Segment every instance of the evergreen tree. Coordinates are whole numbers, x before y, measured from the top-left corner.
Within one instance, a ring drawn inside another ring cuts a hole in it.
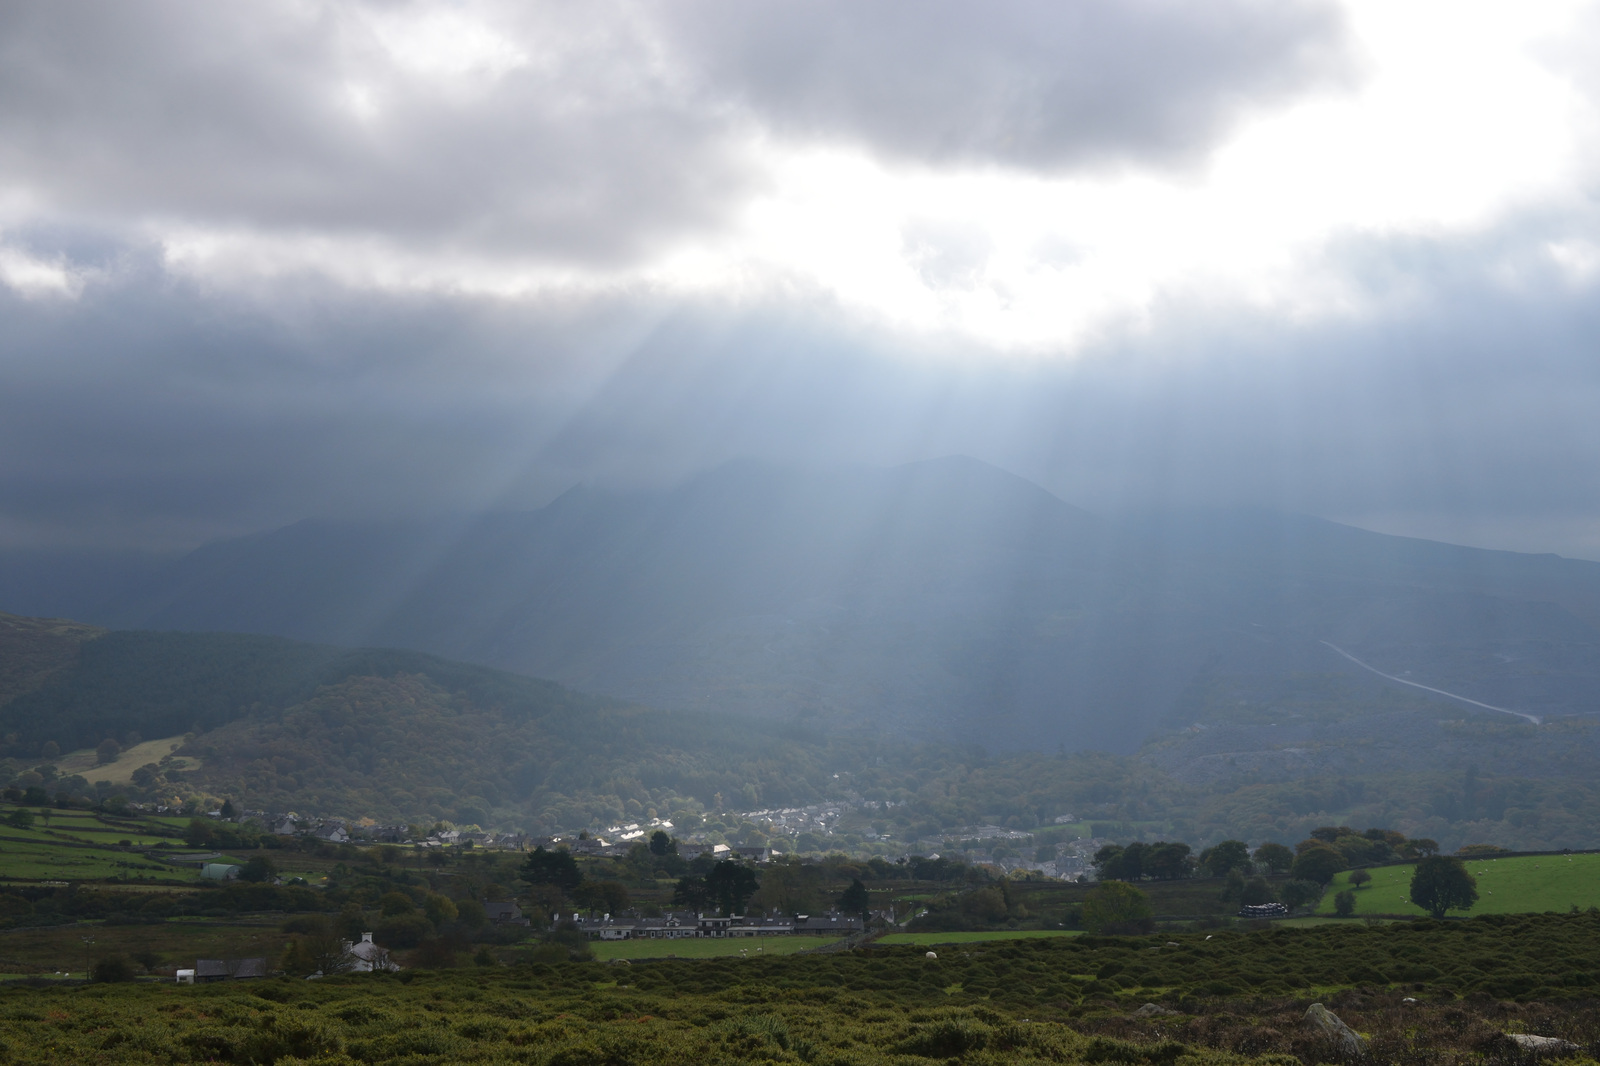
[[[849,887],[838,897],[837,905],[848,915],[861,917],[864,930],[870,919],[870,893],[859,878],[853,878]]]
[[[521,877],[530,884],[554,886],[567,896],[583,882],[583,875],[570,853],[564,849],[548,851],[541,846],[535,848],[522,865],[520,872]]]

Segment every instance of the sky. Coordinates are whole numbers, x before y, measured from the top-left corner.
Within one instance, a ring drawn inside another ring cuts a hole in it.
[[[805,465],[890,464],[961,453],[1003,466],[1092,511],[1245,504],[1307,512],[1387,532],[1600,560],[1600,5],[1391,0],[735,1],[137,3],[0,3],[0,548],[169,551],[313,517],[360,519],[540,505],[574,484],[663,485],[735,457]]]

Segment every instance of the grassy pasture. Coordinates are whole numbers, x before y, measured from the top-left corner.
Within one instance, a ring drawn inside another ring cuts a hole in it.
[[[879,938],[874,942],[886,945],[932,946],[939,944],[962,944],[995,941],[1073,936],[1082,935],[1078,930],[997,930],[993,931],[962,932],[894,933]]]
[[[775,936],[754,938],[718,938],[674,940],[639,940],[596,942],[591,945],[598,959],[605,961],[620,959],[695,959],[739,957],[741,951],[747,952],[747,957],[789,955],[837,942],[831,939],[806,936]]]
[[[1581,909],[1600,905],[1600,854],[1488,857],[1465,862],[1467,868],[1477,881],[1478,901],[1468,915],[1567,912],[1575,905]],[[1356,916],[1386,914],[1421,916],[1426,912],[1409,902],[1409,886],[1415,867],[1410,864],[1371,869],[1372,882],[1355,891]],[[1318,915],[1333,915],[1335,893],[1350,888],[1349,871],[1338,874],[1317,909]]]
[[[80,775],[90,782],[107,781],[114,785],[125,785],[130,783],[133,773],[142,766],[159,761],[183,745],[182,735],[145,741],[125,750],[111,763],[99,766],[95,749],[91,748],[80,749],[67,753],[56,760],[55,764],[62,775]],[[170,764],[174,769],[195,770],[201,766],[201,759],[185,755]]]
[[[198,868],[168,865],[150,860],[142,852],[151,848],[178,855],[191,851],[182,842],[183,821],[174,819],[124,818],[87,811],[0,805],[0,879],[86,881],[125,877],[170,883],[197,881]],[[19,808],[35,812],[34,826],[21,828],[5,824],[3,819]],[[240,862],[244,860],[224,857],[224,861]],[[48,811],[48,820],[39,812]]]

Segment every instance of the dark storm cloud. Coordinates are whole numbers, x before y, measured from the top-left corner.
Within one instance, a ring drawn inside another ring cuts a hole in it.
[[[623,32],[580,41],[550,62],[492,73],[468,71],[460,78],[415,76],[400,68],[356,7],[307,5],[241,6],[169,1],[134,4],[8,4],[0,8],[0,169],[4,185],[25,189],[56,215],[82,214],[104,221],[173,221],[296,232],[376,233],[421,247],[508,246],[531,257],[602,258],[638,252],[666,236],[701,228],[750,183],[750,167],[729,144],[720,118],[690,107],[638,61],[639,44]],[[575,33],[581,12],[556,13],[524,29],[562,39]]]
[[[728,222],[762,184],[762,138],[855,145],[903,163],[1022,168],[1188,164],[1244,115],[1345,76],[1343,26],[1326,4],[1094,2],[1067,4],[573,4],[487,10],[527,61],[425,79],[406,74],[353,7],[0,3],[0,238],[86,278],[78,298],[23,298],[0,285],[0,544],[175,548],[319,515],[349,518],[539,504],[578,480],[659,484],[740,455],[803,463],[894,463],[960,452],[998,463],[1096,510],[1174,503],[1260,503],[1331,515],[1426,510],[1441,530],[1479,514],[1520,516],[1516,547],[1575,551],[1560,530],[1600,499],[1600,302],[1595,276],[1555,269],[1548,246],[1600,235],[1591,217],[1514,218],[1469,240],[1383,238],[1332,250],[1330,265],[1374,310],[1297,323],[1283,313],[1167,298],[1138,330],[1106,332],[1072,361],[1013,360],[979,348],[957,353],[858,324],[828,297],[796,287],[768,297],[671,296],[621,282],[580,295],[494,300],[447,291],[394,294],[336,288],[310,268],[241,293],[165,265],[163,228],[246,228],[281,241],[368,234],[416,256],[486,252],[585,264],[626,262]],[[987,255],[986,235],[935,217],[909,231],[925,279],[955,284]],[[410,5],[381,5],[378,16],[407,16]]]
[[[574,483],[659,484],[741,455],[799,464],[903,462],[956,452],[974,455],[1035,479],[1069,500],[1103,512],[1165,504],[1255,503],[1335,516],[1408,510],[1432,515],[1436,531],[1470,527],[1475,516],[1517,515],[1523,528],[1507,546],[1594,555],[1570,533],[1600,493],[1599,292],[1548,267],[1512,288],[1469,266],[1487,254],[1459,244],[1435,249],[1431,296],[1370,317],[1287,327],[1276,316],[1170,308],[1162,328],[1129,335],[1069,364],[909,353],[902,339],[846,325],[803,305],[731,312],[711,304],[650,307],[630,297],[541,305],[345,294],[226,299],[171,280],[154,264],[90,286],[76,304],[4,298],[0,365],[0,533],[9,544],[174,547],[322,515],[350,518],[539,504]],[[1353,249],[1351,256],[1402,259],[1424,253],[1411,249]]]
[[[1272,104],[1341,70],[1341,25],[1328,4],[1229,1],[1203,5],[1099,0],[1074,4],[708,3],[645,7],[604,3],[487,7],[488,58],[455,71],[419,70],[385,41],[383,26],[428,13],[422,5],[238,5],[154,0],[146,4],[0,4],[0,183],[57,221],[183,224],[263,230],[281,235],[375,234],[419,252],[500,251],[537,259],[609,261],[646,254],[672,237],[718,227],[763,181],[752,138],[795,135],[807,142],[849,142],[899,158],[1051,167],[1107,158],[1165,162],[1207,149],[1242,111]]]
[[[887,154],[926,163],[993,163],[1050,170],[1103,161],[1176,162],[1205,151],[1245,112],[1350,75],[1341,14],[1332,3],[1235,0],[1198,4],[1153,0],[1089,0],[1073,3],[1032,0],[976,5],[956,0],[785,0],[757,5],[730,0],[701,0],[676,6],[666,31],[694,61],[717,93],[731,94],[780,131],[823,141],[846,139]]]

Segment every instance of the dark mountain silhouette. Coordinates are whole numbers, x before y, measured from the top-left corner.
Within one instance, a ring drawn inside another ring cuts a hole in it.
[[[1000,469],[957,457],[887,470],[790,471],[748,462],[726,465],[669,491],[616,493],[576,488],[539,511],[424,523],[344,524],[310,522],[201,549],[87,617],[112,626],[259,632],[328,643],[402,646],[556,680],[578,688],[668,708],[695,708],[829,725],[855,723],[1008,747],[1133,749],[1161,723],[1182,720],[1200,690],[1257,689],[1274,677],[1337,674],[1359,689],[1396,685],[1381,673],[1536,717],[1594,712],[1600,638],[1600,564],[1466,548],[1375,534],[1318,519],[1251,510],[1176,513],[1105,522]],[[1468,713],[1496,714],[1438,695]]]

